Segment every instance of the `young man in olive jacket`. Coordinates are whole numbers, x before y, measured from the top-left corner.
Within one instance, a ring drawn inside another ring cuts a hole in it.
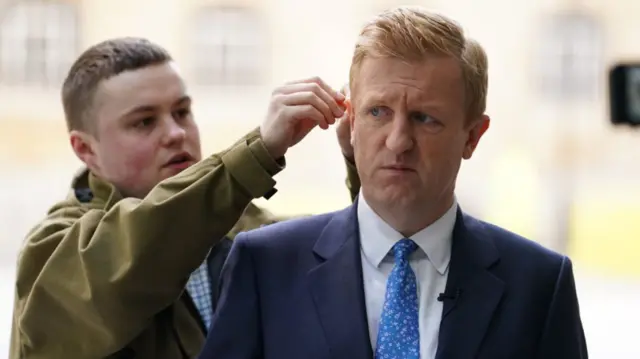
[[[235,233],[278,221],[276,217],[251,203],[254,198],[269,197],[275,193],[273,176],[283,169],[285,152],[301,140],[316,126],[326,129],[343,115],[342,95],[317,78],[290,83],[274,91],[264,123],[224,151],[202,159],[198,129],[190,112],[191,102],[183,80],[166,49],[143,39],[119,38],[95,45],[82,54],[72,67],[63,87],[62,96],[71,145],[75,153],[87,168],[76,176],[67,199],[53,206],[45,218],[28,235],[18,263],[10,358],[49,359],[145,358],[154,359],[194,358],[202,348],[215,297],[207,268],[209,253],[225,237],[233,237]],[[348,160],[348,185],[353,199],[360,188],[357,173]],[[346,159],[350,156],[349,131],[343,128],[337,132]]]

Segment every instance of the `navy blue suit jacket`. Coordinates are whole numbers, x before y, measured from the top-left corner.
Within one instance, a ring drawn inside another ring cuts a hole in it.
[[[238,235],[223,270],[221,296],[201,358],[206,359],[356,359],[373,357],[367,324],[356,210],[355,204],[345,210],[278,223]],[[495,226],[470,217],[459,210],[453,234],[452,253],[446,292],[454,295],[444,300],[437,355],[437,359],[577,359],[588,358],[570,260],[535,243]]]

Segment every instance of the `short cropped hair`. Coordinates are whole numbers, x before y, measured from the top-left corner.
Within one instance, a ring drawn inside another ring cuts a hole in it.
[[[125,37],[112,39],[96,44],[85,51],[73,64],[63,84],[62,91],[62,99],[67,127],[69,131],[76,130],[92,133],[96,129],[93,117],[93,109],[96,91],[101,82],[126,71],[135,70],[149,66],[170,62],[172,58],[166,49],[143,38]]]
[[[365,58],[394,58],[409,62],[426,60],[429,56],[451,56],[460,62],[465,89],[465,103],[468,116],[475,117],[482,115],[486,109],[486,103],[488,83],[488,62],[486,53],[480,44],[474,40],[465,37],[463,29],[458,23],[442,15],[436,14],[419,7],[409,7],[403,6],[384,11],[366,24],[360,33],[356,43],[349,75],[350,85],[354,85],[357,73]]]

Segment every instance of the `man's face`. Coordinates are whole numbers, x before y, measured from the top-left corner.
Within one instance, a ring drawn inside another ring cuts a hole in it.
[[[460,65],[454,58],[434,57],[421,62],[409,63],[389,58],[368,58],[364,60],[356,77],[352,93],[352,111],[350,116],[355,157],[364,195],[368,202],[389,210],[400,209],[404,211],[436,206],[435,210],[443,213],[451,204],[456,179],[462,158],[470,158],[481,136],[488,127],[488,117],[482,116],[476,119],[469,119],[466,112],[464,86]]]
[[[184,82],[173,63],[165,63],[122,73],[100,83],[95,95],[93,111],[95,126],[95,137],[82,133],[72,133],[72,144],[77,154],[95,174],[111,183],[126,196],[142,198],[159,182],[178,173],[201,159],[201,152],[199,132],[191,113],[191,100],[187,95]]]

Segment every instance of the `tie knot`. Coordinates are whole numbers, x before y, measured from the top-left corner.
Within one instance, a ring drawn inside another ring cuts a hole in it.
[[[405,238],[399,241],[394,245],[392,249],[394,253],[395,261],[406,261],[411,253],[415,251],[417,247],[416,243],[410,239]]]

